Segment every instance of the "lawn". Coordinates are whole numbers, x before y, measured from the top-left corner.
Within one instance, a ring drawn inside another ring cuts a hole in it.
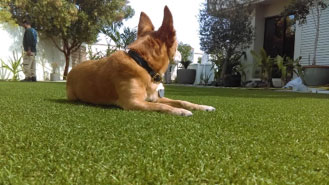
[[[318,94],[303,94],[276,92],[268,90],[255,90],[166,86],[166,97],[185,100],[217,107],[215,112],[193,111],[194,115],[190,117],[180,117],[154,112],[126,111],[113,107],[96,106],[80,103],[71,103],[66,101],[65,83],[40,83],[0,82],[0,184],[329,184],[329,96]]]

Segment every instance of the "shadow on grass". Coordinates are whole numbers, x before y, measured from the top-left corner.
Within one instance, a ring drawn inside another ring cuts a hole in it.
[[[48,101],[56,103],[71,105],[81,105],[86,106],[99,108],[106,109],[122,109],[121,107],[114,105],[99,105],[88,103],[83,102],[79,101],[70,101],[66,99],[46,99],[46,101]]]

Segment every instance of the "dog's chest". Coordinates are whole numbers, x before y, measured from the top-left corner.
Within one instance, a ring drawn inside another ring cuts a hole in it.
[[[153,102],[158,100],[156,99],[163,97],[164,95],[164,87],[162,83],[152,83],[150,87],[148,88],[146,97],[146,101]]]

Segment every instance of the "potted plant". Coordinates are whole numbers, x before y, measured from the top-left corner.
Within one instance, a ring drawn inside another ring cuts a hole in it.
[[[50,81],[59,81],[60,79],[59,68],[59,64],[57,62],[53,62],[52,64],[51,62],[52,72],[50,75]]]
[[[304,25],[307,21],[307,17],[311,11],[314,19],[315,33],[315,37],[313,49],[312,63],[311,65],[303,66],[303,73],[304,73],[302,78],[305,85],[315,86],[329,84],[329,66],[325,66],[317,65],[317,53],[318,45],[320,30],[320,19],[322,10],[326,9],[328,5],[326,0],[293,0],[285,9],[283,13],[284,15],[295,14],[295,19],[299,21],[299,25]]]
[[[276,59],[269,56],[268,55],[264,49],[262,48],[259,53],[256,53],[256,52],[252,50],[251,53],[258,65],[261,69],[261,79],[266,85],[266,87],[271,87],[273,84],[272,79],[272,75],[273,67],[276,62]]]
[[[183,84],[193,84],[195,80],[196,72],[196,70],[194,69],[188,69],[188,67],[191,62],[190,60],[189,62],[189,57],[191,56],[192,52],[192,48],[191,46],[187,44],[179,43],[178,47],[178,51],[181,53],[181,60],[180,64],[183,66],[182,68],[177,70],[177,82]]]
[[[300,63],[302,57],[298,57],[297,59],[293,60],[293,59],[289,57],[285,57],[277,56],[276,58],[278,67],[281,73],[281,79],[283,84],[285,84],[291,80],[292,80],[294,74],[298,77],[302,77],[302,67]]]

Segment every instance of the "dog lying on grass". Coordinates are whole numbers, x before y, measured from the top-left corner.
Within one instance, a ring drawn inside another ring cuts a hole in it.
[[[213,111],[216,109],[210,106],[194,104],[186,101],[174,100],[163,97],[163,88],[161,79],[169,64],[169,60],[173,58],[177,48],[176,33],[174,28],[172,15],[167,6],[164,9],[164,15],[163,22],[160,28],[156,32],[149,17],[142,11],[138,26],[137,40],[128,46],[129,52],[122,51],[118,51],[109,56],[96,61],[91,60],[83,62],[72,69],[67,77],[67,96],[69,100],[76,101],[81,101],[94,104],[116,105],[126,110],[133,110],[156,111],[185,116],[190,116],[193,114],[189,110]]]

